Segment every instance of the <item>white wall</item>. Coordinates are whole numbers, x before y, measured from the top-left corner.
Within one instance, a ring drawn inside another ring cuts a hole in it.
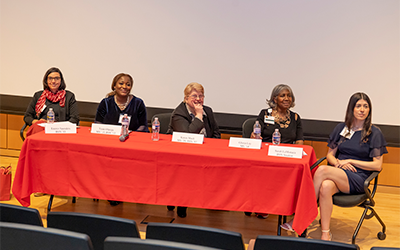
[[[142,98],[149,107],[173,108],[182,100],[184,87],[191,81],[197,81],[204,85],[206,92],[205,103],[218,112],[258,115],[275,84],[286,83],[293,87],[296,97],[296,110],[303,118],[341,121],[349,98],[356,91],[366,92],[373,101],[373,123],[400,125],[400,62],[399,0],[179,0],[34,0],[1,0],[0,71],[0,93],[25,96],[32,96],[34,92],[42,88],[42,78],[46,70],[53,66],[59,67],[65,76],[67,88],[75,93],[79,101],[99,102],[110,89],[112,78],[119,72],[131,73],[135,80],[133,93]]]

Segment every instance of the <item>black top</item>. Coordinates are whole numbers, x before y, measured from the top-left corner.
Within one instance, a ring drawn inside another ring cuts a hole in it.
[[[52,102],[46,99],[45,103],[46,107],[37,117],[35,107],[38,100],[44,91],[42,90],[35,93],[25,113],[24,118],[25,123],[31,126],[34,119],[40,120],[41,119],[47,119],[47,113],[49,110],[49,108],[52,108],[55,114],[55,121],[68,121],[79,125],[79,117],[78,106],[76,101],[75,96],[71,91],[66,90],[65,99],[65,103],[64,107],[60,107],[59,102]]]
[[[171,119],[167,133],[171,135],[173,131],[179,132],[194,133],[198,134],[204,127],[206,131],[206,138],[221,138],[221,136],[218,125],[214,118],[213,112],[211,108],[203,105],[203,111],[206,113],[203,116],[203,121],[197,118],[191,116],[188,111],[184,102],[181,102],[172,113]]]
[[[145,105],[142,99],[132,95],[132,99],[125,109],[123,111],[119,108],[114,99],[114,95],[107,98],[104,98],[98,106],[95,118],[95,122],[106,124],[118,125],[122,123],[119,122],[121,116],[126,114],[130,117],[130,121],[129,130],[134,131],[139,131],[148,132],[147,121],[147,113]]]
[[[268,114],[266,109],[262,109],[257,119],[261,125],[261,135],[263,142],[272,142],[272,135],[277,128],[281,134],[281,143],[285,143],[292,144],[299,140],[304,140],[303,135],[302,125],[300,116],[296,113],[290,111],[290,122],[288,128],[281,128],[280,125],[275,122],[275,124],[264,123],[265,116]],[[297,120],[295,119],[297,115]]]
[[[352,159],[364,161],[373,161],[373,157],[383,156],[381,155],[388,153],[386,146],[387,144],[382,133],[378,127],[372,125],[372,132],[367,138],[367,142],[362,142],[361,139],[362,131],[356,131],[350,139],[348,139],[340,135],[346,123],[340,123],[335,127],[328,140],[328,147],[334,150],[337,146],[337,151],[336,156],[339,160]],[[373,171],[364,170],[354,166],[358,172],[352,172],[344,169],[348,177],[350,186],[350,193],[364,193],[363,184],[365,180]]]

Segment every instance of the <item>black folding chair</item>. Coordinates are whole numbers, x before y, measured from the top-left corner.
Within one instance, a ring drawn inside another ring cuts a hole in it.
[[[106,237],[111,236],[118,236],[135,237],[140,238],[139,232],[135,221],[127,219],[109,216],[95,214],[91,214],[71,212],[49,212],[47,218],[47,224],[49,228],[56,228],[87,234],[91,239],[95,250],[99,250],[103,249],[103,244]]]
[[[244,250],[244,246],[241,234],[236,232],[206,227],[197,226],[193,225],[177,224],[167,223],[149,223],[146,230],[146,239],[153,239],[171,241],[198,245],[215,248],[222,249],[240,250]]]

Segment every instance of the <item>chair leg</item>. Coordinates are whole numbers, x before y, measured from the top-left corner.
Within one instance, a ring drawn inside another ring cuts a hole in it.
[[[308,237],[307,236],[307,227],[303,232],[303,233],[299,235],[299,237],[304,238]]]
[[[365,207],[365,209],[362,215],[354,232],[352,238],[352,244],[355,244],[355,240],[358,233],[361,227],[366,215],[368,211],[369,207]]]
[[[286,223],[287,219],[287,216],[285,216],[279,215],[278,218],[278,223],[277,232],[277,236],[280,236],[281,234],[281,228],[280,226],[285,223]],[[283,221],[282,219],[283,217]]]
[[[53,202],[54,195],[51,195],[49,199],[48,206],[48,212],[50,212],[52,204],[52,200]]]
[[[386,226],[383,221],[374,209],[373,207],[368,206],[368,207],[371,211],[371,216],[373,217],[375,216],[381,225],[382,227],[382,231],[377,234],[378,239],[383,240],[386,238]]]
[[[380,217],[372,207],[369,207],[373,212],[374,215],[377,219],[381,225],[382,227],[382,232],[385,233],[386,231],[386,226],[383,221]]]
[[[279,215],[278,218],[278,223],[277,232],[277,236],[280,236],[281,234],[281,229],[280,225],[282,224],[282,215]]]

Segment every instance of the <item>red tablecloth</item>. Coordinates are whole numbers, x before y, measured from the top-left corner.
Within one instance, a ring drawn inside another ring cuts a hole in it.
[[[132,132],[127,142],[120,142],[118,136],[95,134],[90,133],[90,128],[81,127],[76,134],[46,134],[42,132],[32,135],[25,140],[21,151],[12,192],[23,206],[30,206],[30,195],[35,192],[41,192],[57,195],[83,197],[151,204],[172,205],[224,210],[250,211],[284,215],[297,214],[292,228],[301,233],[314,220],[318,213],[311,172],[308,167],[316,161],[313,147],[305,145],[301,146],[307,154],[301,159],[296,159],[268,156],[268,147],[264,142],[261,150],[254,149],[228,148],[229,140],[205,138],[203,145],[171,142],[171,135],[160,135],[159,142],[153,142],[149,133]]]

